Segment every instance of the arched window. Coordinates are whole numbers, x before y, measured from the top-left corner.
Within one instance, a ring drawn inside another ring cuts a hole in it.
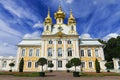
[[[47,24],[46,30],[49,30],[49,26]]]
[[[71,29],[72,30],[74,30],[74,26],[72,24]]]
[[[48,48],[48,56],[52,56],[52,48]]]
[[[68,40],[68,44],[71,44],[71,40]]]
[[[6,68],[7,64],[6,60],[5,62],[4,60],[2,66],[4,68]]]
[[[62,41],[60,40],[59,39],[58,44],[62,44]]]
[[[62,48],[58,48],[58,56],[62,56]]]
[[[51,40],[49,40],[49,44],[52,44],[54,42]]]
[[[68,56],[72,56],[72,49],[70,48],[68,48]]]
[[[29,49],[29,56],[32,56],[33,54],[33,49]]]

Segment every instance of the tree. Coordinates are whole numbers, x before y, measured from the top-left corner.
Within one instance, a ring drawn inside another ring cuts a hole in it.
[[[49,67],[51,68],[55,66],[54,65],[53,63],[49,63],[48,66]],[[49,71],[52,72],[52,69]]]
[[[96,73],[100,73],[100,62],[99,64],[98,59],[95,60],[95,65]]]
[[[76,71],[76,67],[81,65],[81,60],[78,58],[72,58],[70,62],[71,62],[72,66],[75,66],[75,73]]]
[[[67,72],[69,72],[69,68],[73,67],[72,66],[70,62],[66,63],[66,68],[68,68]]]
[[[10,63],[9,65],[11,68],[11,73],[12,71],[12,67],[16,66],[15,65],[14,63]]]
[[[24,64],[24,59],[22,58],[19,64],[19,72],[23,72]]]
[[[115,68],[114,67],[113,62],[112,61],[105,63],[105,65],[107,70]]]
[[[45,58],[39,58],[38,62],[37,60],[38,65],[41,65],[42,67],[42,73],[43,71],[43,67],[46,63],[47,65],[47,59]]]

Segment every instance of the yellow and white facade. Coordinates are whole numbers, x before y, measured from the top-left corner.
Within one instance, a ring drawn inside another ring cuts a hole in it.
[[[86,71],[95,71],[95,65],[94,65],[96,57],[98,59],[101,65],[101,69],[103,70],[105,69],[104,64],[105,63],[104,60],[103,45],[100,43],[99,43],[97,39],[80,39],[78,34],[76,30],[76,22],[74,17],[72,13],[72,11],[70,11],[70,16],[68,19],[68,23],[66,24],[64,24],[65,13],[62,10],[61,6],[59,6],[58,11],[55,13],[54,14],[55,20],[56,18],[56,23],[54,24],[52,23],[52,19],[50,16],[50,11],[48,11],[48,14],[44,22],[44,30],[42,34],[40,39],[24,39],[18,44],[17,61],[18,66],[21,59],[22,58],[24,58],[24,71],[40,71],[41,69],[41,67],[36,64],[37,60],[42,57],[46,58],[48,61],[48,63],[51,62],[54,64],[53,70],[66,70],[65,64],[72,58],[80,58],[82,62],[82,63],[81,67],[76,68],[79,70],[83,69],[81,70]],[[46,66],[44,66],[44,70],[49,70],[49,69],[46,64]],[[71,68],[72,71],[75,68]],[[17,68],[18,70],[18,67]]]

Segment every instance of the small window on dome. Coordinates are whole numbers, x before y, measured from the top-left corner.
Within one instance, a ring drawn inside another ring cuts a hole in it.
[[[47,25],[46,30],[49,30],[49,26],[48,27]]]
[[[74,26],[72,24],[71,29],[72,30],[74,30]]]

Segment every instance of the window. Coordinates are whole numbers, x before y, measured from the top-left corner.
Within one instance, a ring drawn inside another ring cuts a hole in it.
[[[62,44],[62,41],[60,40],[59,39],[58,44]]]
[[[68,48],[68,56],[72,56],[72,49],[70,48]]]
[[[33,52],[33,49],[29,49],[29,56],[32,56]]]
[[[84,50],[81,50],[81,56],[84,56]]]
[[[28,68],[31,68],[32,64],[32,62],[28,62]]]
[[[48,61],[48,64],[52,63],[52,61]]]
[[[92,62],[89,62],[89,68],[92,68]]]
[[[46,30],[49,30],[49,26],[47,24]]]
[[[58,61],[58,67],[61,68],[62,66],[62,61]]]
[[[68,40],[68,44],[71,44],[71,42],[72,41]]]
[[[62,48],[58,48],[58,56],[62,56]]]
[[[85,68],[85,62],[81,62],[81,67],[84,68]]]
[[[89,48],[87,51],[89,57],[91,57],[91,50]]]
[[[48,48],[48,56],[52,56],[52,48]]]
[[[95,53],[96,57],[99,57],[98,50],[99,49],[95,49]]]
[[[61,19],[59,19],[59,23],[61,23]]]
[[[2,66],[4,68],[6,68],[7,64],[6,60],[5,62],[4,60]]]
[[[25,55],[25,49],[22,49],[22,53],[21,56],[24,57]]]
[[[52,44],[54,42],[51,40],[50,39],[49,44]]]
[[[38,67],[38,63],[36,61],[35,63],[35,68],[37,68]]]
[[[36,56],[39,56],[40,50],[41,49],[36,49]]]
[[[72,24],[71,29],[72,30],[74,30],[74,26]]]

